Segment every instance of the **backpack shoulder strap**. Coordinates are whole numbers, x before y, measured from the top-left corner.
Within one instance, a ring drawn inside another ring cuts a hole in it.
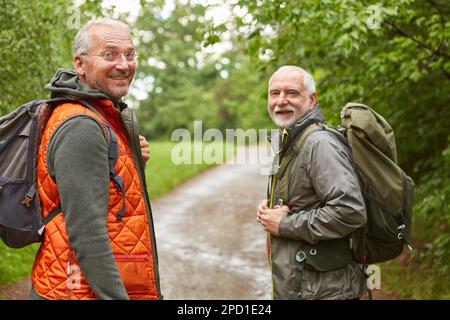
[[[116,136],[106,120],[104,118],[91,104],[83,100],[77,101],[82,104],[97,115],[103,122],[107,130],[107,134],[104,134],[108,144],[108,150],[109,170],[110,178],[113,182],[117,189],[121,192],[122,196],[122,206],[118,214],[117,219],[119,221],[121,221],[124,215],[125,211],[125,190],[124,183],[121,177],[117,173],[115,169],[115,165],[117,161],[118,157],[118,141]]]
[[[301,149],[307,138],[308,137],[314,132],[326,129],[327,127],[325,124],[321,123],[314,123],[307,127],[302,133],[299,138],[295,141],[294,148],[294,152],[297,154]]]
[[[325,129],[325,125],[321,123],[316,123],[310,125],[306,128],[304,130],[296,140],[293,145],[291,150],[281,161],[281,163],[276,175],[279,180],[282,177],[290,163],[296,156],[300,151],[308,136],[314,132]]]

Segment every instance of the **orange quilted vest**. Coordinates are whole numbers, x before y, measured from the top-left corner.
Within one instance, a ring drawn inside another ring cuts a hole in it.
[[[122,195],[110,180],[110,191],[107,221],[108,234],[118,270],[130,299],[159,299],[158,295],[156,274],[153,262],[153,254],[147,214],[139,178],[120,120],[119,112],[113,108],[113,104],[106,99],[91,101],[102,116],[106,119],[117,136],[119,148],[119,155],[115,168],[118,175],[122,177],[125,186],[126,198],[126,207],[123,221],[117,222],[117,215],[122,206]],[[33,267],[32,276],[32,283],[35,290],[39,295],[47,299],[96,299],[95,294],[89,286],[77,263],[75,253],[70,247],[63,214],[59,214],[47,224],[42,242]],[[46,160],[47,149],[53,133],[67,119],[75,115],[84,114],[94,118],[102,124],[102,120],[93,112],[81,105],[73,103],[64,103],[56,108],[52,114],[47,124],[38,153],[38,190],[42,205],[44,217],[60,205],[60,200],[57,187],[49,175]]]

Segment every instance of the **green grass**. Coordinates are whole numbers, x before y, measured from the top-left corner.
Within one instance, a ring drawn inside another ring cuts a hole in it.
[[[413,224],[413,250],[412,254],[405,254],[396,259],[380,264],[382,289],[386,293],[391,294],[401,299],[409,299],[428,300],[432,299],[443,300],[450,300],[450,273],[447,271],[450,261],[438,263],[433,255],[433,250],[432,243],[442,230],[439,230],[430,223],[419,217],[415,217]],[[443,265],[447,265],[447,268],[443,268]]]
[[[428,300],[450,300],[450,290],[448,285],[450,282],[450,276],[448,273],[440,272],[434,268],[427,260],[415,258],[412,259],[388,261],[380,265],[381,271],[381,282],[383,292],[393,295],[401,299]]]
[[[35,255],[39,247],[39,244],[35,244],[21,249],[13,249],[6,247],[0,240],[0,284],[7,284],[19,280],[27,275],[31,274],[31,270]]]
[[[185,181],[211,166],[205,163],[188,165],[188,164],[175,165],[171,159],[172,148],[177,144],[169,142],[151,142],[150,145],[151,158],[146,167],[146,177],[151,200],[154,200],[167,193],[180,184]],[[35,244],[22,249],[13,249],[6,247],[0,240],[0,284],[9,284],[27,276],[31,273],[32,266],[39,244]],[[224,156],[227,153],[223,152]]]
[[[146,169],[146,176],[149,194],[152,200],[156,199],[170,191],[185,181],[211,166],[212,165],[204,163],[198,164],[174,164],[172,160],[172,151],[176,143],[168,142],[150,142],[150,159]],[[191,162],[195,162],[193,156],[191,158]],[[222,151],[225,159],[226,152]],[[224,145],[222,150],[226,150]]]

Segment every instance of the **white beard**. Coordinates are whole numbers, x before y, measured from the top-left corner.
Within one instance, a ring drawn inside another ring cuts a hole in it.
[[[280,128],[287,128],[294,124],[297,120],[294,114],[292,114],[292,116],[287,119],[281,119],[276,116],[272,117],[273,122]]]
[[[293,107],[289,105],[282,108],[277,105],[274,109],[272,113],[270,113],[270,115],[274,123],[280,128],[287,128],[289,127],[299,120],[303,115],[299,115],[298,110],[294,109]],[[288,119],[283,116],[277,115],[276,111],[277,112],[281,110],[292,111],[291,115]],[[303,108],[304,106],[305,110],[308,105],[308,101],[305,101]]]

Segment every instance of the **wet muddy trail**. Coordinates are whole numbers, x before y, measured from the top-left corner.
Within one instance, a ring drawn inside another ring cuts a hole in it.
[[[173,192],[153,203],[160,264],[161,286],[165,299],[271,299],[271,279],[265,251],[265,232],[255,220],[257,206],[266,193],[266,177],[260,174],[260,168],[256,165],[227,164],[210,169],[184,184]]]

